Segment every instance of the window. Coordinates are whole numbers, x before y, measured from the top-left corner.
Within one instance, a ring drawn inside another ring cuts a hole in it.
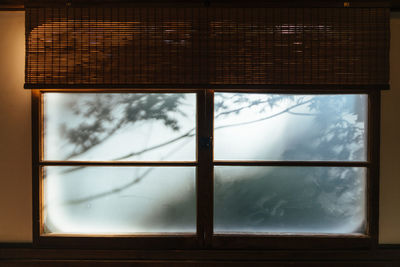
[[[379,126],[380,90],[389,88],[389,9],[383,4],[328,2],[323,7],[308,3],[287,7],[282,4],[237,2],[228,7],[222,2],[204,6],[194,2],[181,7],[162,3],[131,4],[122,2],[116,6],[44,6],[40,3],[28,5],[26,15],[26,57],[25,88],[33,89],[34,149],[34,240],[40,246],[188,249],[247,249],[256,248],[287,249],[352,248],[371,247],[377,244],[379,153]]]
[[[374,179],[373,146],[374,131],[369,130],[376,122],[370,115],[377,97],[373,91],[316,93],[311,90],[307,93],[287,93],[282,90],[201,90],[153,90],[149,91],[127,90],[117,93],[113,91],[83,91],[41,90],[34,93],[36,108],[42,107],[36,115],[40,144],[35,150],[39,160],[35,170],[40,190],[37,194],[40,213],[37,223],[36,237],[39,244],[64,246],[82,244],[97,246],[113,245],[128,248],[156,247],[161,248],[245,248],[258,247],[289,248],[307,240],[306,246],[317,247],[322,243],[326,246],[367,246],[373,230],[371,185]]]

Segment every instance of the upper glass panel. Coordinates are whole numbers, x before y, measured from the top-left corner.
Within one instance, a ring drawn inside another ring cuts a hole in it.
[[[196,129],[196,94],[135,93],[55,93],[43,93],[44,111],[44,160],[120,161],[192,161],[196,159],[195,151]]]
[[[272,160],[313,161],[365,161],[367,157],[366,131],[367,127],[367,95],[302,95],[280,94],[219,93],[215,93],[214,124],[214,159],[219,160]]]

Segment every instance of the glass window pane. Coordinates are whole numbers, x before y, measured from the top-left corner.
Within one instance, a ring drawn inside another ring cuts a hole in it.
[[[195,160],[196,120],[196,94],[175,94],[101,93],[46,93],[43,95],[44,101],[44,159],[49,160],[103,160],[166,161]]]
[[[215,145],[214,155],[216,160],[301,160],[332,161],[362,161],[367,159],[366,133],[367,125],[367,95],[307,95],[228,93],[215,93],[215,121],[214,125]]]
[[[118,234],[141,233],[168,233],[173,232],[192,233],[196,232],[196,204],[195,181],[195,167],[68,167],[51,166],[44,168],[44,228],[46,233]]]
[[[338,167],[247,167],[215,166],[214,214],[214,232],[265,233],[269,232],[286,233],[364,233],[366,216],[366,168]]]

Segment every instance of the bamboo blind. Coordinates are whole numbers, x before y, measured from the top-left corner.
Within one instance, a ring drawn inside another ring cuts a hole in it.
[[[263,8],[203,7],[189,8],[143,7],[139,8],[99,7],[64,7],[60,8],[26,8],[26,88],[92,87],[97,88],[111,87],[118,88],[144,85],[178,85],[182,87],[198,85],[344,85],[389,85],[389,8]]]

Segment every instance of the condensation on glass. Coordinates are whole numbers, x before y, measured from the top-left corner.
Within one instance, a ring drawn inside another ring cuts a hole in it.
[[[121,161],[192,161],[196,159],[195,151],[196,129],[196,99],[195,94],[149,93],[50,93],[43,93],[44,111],[44,160]]]
[[[365,161],[367,157],[367,95],[344,94],[340,95],[309,95],[275,94],[215,93],[215,119],[214,136],[215,144],[214,157],[218,160],[291,160],[304,161],[308,160],[319,161]]]
[[[214,232],[219,233],[312,233],[335,234],[360,234],[365,233],[366,211],[366,169],[358,167],[249,167],[215,166],[214,213]]]
[[[43,168],[44,175],[43,180],[44,195],[43,210],[43,223],[44,233],[63,234],[109,234],[156,233],[196,233],[196,210],[195,167],[91,167],[49,166]]]

